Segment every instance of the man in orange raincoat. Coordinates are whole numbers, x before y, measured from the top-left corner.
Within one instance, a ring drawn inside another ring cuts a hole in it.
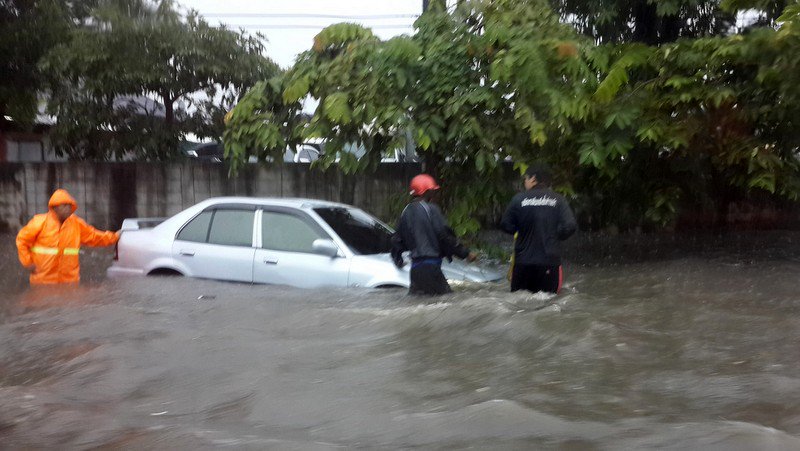
[[[89,225],[82,219],[73,214],[77,208],[77,203],[64,189],[57,189],[48,202],[49,209],[48,213],[35,215],[28,224],[21,229],[16,238],[19,259],[23,266],[31,271],[30,281],[32,285],[65,283],[77,283],[80,279],[79,250],[81,245],[96,246],[107,246],[115,244],[119,238],[119,232],[101,231]]]

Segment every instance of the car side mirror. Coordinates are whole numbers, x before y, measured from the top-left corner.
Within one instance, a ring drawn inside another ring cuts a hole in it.
[[[337,256],[339,253],[339,248],[332,240],[328,239],[315,239],[312,244],[312,252],[316,254],[321,255],[327,256],[332,258]]]

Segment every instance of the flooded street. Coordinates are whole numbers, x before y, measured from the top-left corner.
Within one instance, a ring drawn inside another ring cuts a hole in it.
[[[16,259],[11,235],[2,235],[1,281],[6,288],[0,307],[0,448],[261,449],[291,450],[364,449],[726,449],[800,449],[800,233],[768,233],[681,241],[626,238],[612,243],[579,241],[567,253],[565,290],[558,297],[508,292],[508,284],[455,286],[455,294],[433,299],[406,297],[404,290],[309,290],[176,278],[106,279],[103,272],[111,260],[111,250],[89,250],[82,256],[84,281],[78,288],[28,289]]]

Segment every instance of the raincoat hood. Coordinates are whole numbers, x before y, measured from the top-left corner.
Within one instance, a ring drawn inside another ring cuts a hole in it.
[[[17,234],[16,243],[20,263],[25,267],[31,269],[30,281],[32,285],[67,283],[77,283],[80,279],[80,266],[79,257],[82,246],[109,246],[118,242],[119,236],[116,232],[98,230],[88,224],[80,217],[73,215],[64,220],[60,219],[54,209],[58,205],[70,204],[72,213],[78,208],[74,198],[62,189],[57,189],[48,202],[48,213],[35,215]]]
[[[73,197],[64,189],[57,189],[52,195],[49,201],[48,206],[51,211],[55,206],[65,204],[69,204],[72,208],[71,210],[73,214],[77,209],[77,203]]]

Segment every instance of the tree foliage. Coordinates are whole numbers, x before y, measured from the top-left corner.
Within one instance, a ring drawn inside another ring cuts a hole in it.
[[[275,76],[269,80],[257,82],[255,86],[243,96],[241,100],[228,115],[227,127],[224,132],[225,156],[231,161],[233,170],[246,163],[251,155],[262,161],[282,161],[283,150],[288,147],[293,148],[302,142],[301,131],[305,123],[300,117],[301,105],[298,100],[286,102],[283,100],[287,87],[285,77]]]
[[[573,24],[580,33],[593,38],[600,44],[636,42],[651,45],[658,45],[674,42],[681,38],[692,38],[727,35],[737,32],[737,28],[751,21],[756,26],[773,26],[777,18],[789,2],[785,0],[596,0],[592,1],[578,0],[549,0],[552,6],[565,21]],[[737,14],[741,11],[747,11],[746,23],[737,23]]]
[[[258,81],[275,75],[278,67],[262,55],[264,49],[260,39],[226,29],[211,26],[193,11],[183,18],[169,0],[156,3],[139,1],[102,1],[92,11],[90,20],[75,28],[66,42],[52,49],[40,65],[51,78],[53,87],[50,93],[50,111],[59,118],[52,137],[55,148],[75,158],[103,158],[133,152],[140,158],[163,159],[174,157],[178,141],[190,130],[201,136],[218,138],[222,135],[224,114],[238,99],[239,95]]]
[[[69,10],[64,3],[56,0],[5,0],[0,3],[0,122],[7,115],[19,122],[28,124],[32,123],[38,109],[38,91],[45,86],[45,80],[37,67],[39,60],[53,47],[66,37],[70,27],[70,17]]]
[[[498,2],[496,6],[464,4],[451,13],[426,13],[417,21],[417,34],[379,41],[369,30],[354,24],[336,24],[317,35],[312,49],[302,54],[285,76],[284,102],[293,103],[309,95],[319,100],[319,106],[307,127],[295,128],[294,139],[325,138],[327,152],[319,164],[325,168],[335,162],[342,171],[351,172],[373,168],[384,152],[402,144],[410,129],[430,172],[452,181],[480,173],[502,179],[499,162],[507,156],[526,156],[546,140],[545,128],[567,123],[566,116],[579,114],[587,105],[569,100],[565,106],[558,101],[571,98],[576,87],[563,77],[584,77],[592,75],[577,56],[579,44],[570,27],[561,24],[543,2],[534,10],[521,3],[513,14],[505,12],[502,5],[513,6],[514,2]],[[454,182],[451,196],[461,233],[476,230],[477,222],[471,217],[480,208],[500,201],[501,194],[490,184],[464,188],[470,193],[460,193]],[[284,140],[272,139],[225,141],[235,163],[244,161],[252,152],[282,153]],[[246,136],[234,125],[250,115],[250,102],[234,111],[228,136]],[[353,142],[367,149],[365,157],[358,159],[344,149]],[[292,120],[275,109],[271,112],[277,125]],[[260,132],[268,135],[278,131],[274,123],[267,123]],[[265,149],[267,142],[276,145]]]
[[[573,0],[551,0],[551,5],[563,18],[573,24],[580,33],[593,38],[599,43],[616,43],[637,42],[649,45],[655,45],[672,42],[682,37],[695,37],[724,34],[730,31],[735,25],[735,15],[721,8],[719,0],[597,0],[593,1]]]
[[[797,73],[797,16],[795,8],[788,8],[781,29],[759,28],[745,35],[699,38],[656,47],[633,45],[608,47],[610,62],[594,98],[605,104],[604,112],[588,124],[582,138],[586,145],[581,150],[584,166],[580,191],[597,193],[585,210],[592,212],[600,224],[611,222],[611,218],[601,218],[608,212],[617,213],[617,222],[637,222],[641,218],[663,224],[673,219],[682,204],[698,209],[712,209],[721,220],[730,201],[759,190],[794,199],[799,195],[797,154],[800,136],[797,132],[797,79],[789,75]],[[622,136],[633,153],[621,155],[611,144],[616,136]],[[636,186],[636,192],[627,194],[631,186]]]
[[[433,8],[418,19],[415,34],[381,41],[367,29],[353,24],[339,24],[326,28],[286,74],[247,95],[249,99],[233,110],[226,147],[234,162],[240,164],[251,154],[279,156],[285,144],[314,137],[327,139],[332,150],[320,163],[324,168],[336,162],[343,172],[367,170],[410,129],[429,170],[442,178],[447,189],[450,214],[461,234],[477,230],[476,216],[504,204],[509,186],[501,162],[509,158],[520,171],[533,160],[545,160],[557,169],[558,188],[572,197],[590,227],[616,225],[627,228],[670,223],[683,208],[715,209],[721,214],[729,201],[755,191],[796,198],[798,194],[797,128],[799,36],[796,4],[785,9],[779,28],[757,27],[744,34],[724,34],[710,26],[698,32],[682,26],[707,8],[720,12],[718,3],[690,1],[642,2],[655,8],[657,16],[681,15],[681,31],[673,37],[650,40],[621,35],[607,39],[586,37],[561,20],[545,1],[497,0],[460,2],[455,9]],[[308,124],[291,124],[292,105],[307,96],[317,98],[321,104]],[[368,149],[365,158],[357,159],[343,150],[347,144],[356,142]],[[730,15],[745,2],[730,2],[725,13]]]

